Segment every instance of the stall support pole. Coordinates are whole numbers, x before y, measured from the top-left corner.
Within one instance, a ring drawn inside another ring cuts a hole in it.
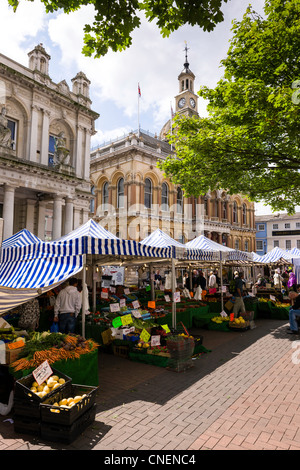
[[[97,282],[97,275],[96,266],[94,263],[93,268],[93,312],[96,312],[96,300]]]
[[[87,288],[86,281],[86,255],[83,255],[83,265],[82,284],[82,335],[85,339],[85,313],[87,310],[86,300],[86,296],[85,293]]]
[[[172,326],[175,330],[176,328],[176,323],[177,325],[176,318],[176,303],[174,300],[174,296],[176,289],[176,279],[175,260],[173,256],[172,259],[172,301]]]
[[[220,259],[220,279],[221,295],[221,312],[225,311],[224,310],[224,306],[223,291],[223,284],[222,267],[222,259]]]

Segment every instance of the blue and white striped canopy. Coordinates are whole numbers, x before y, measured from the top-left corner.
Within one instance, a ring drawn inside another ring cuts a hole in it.
[[[247,252],[240,251],[220,244],[208,238],[203,235],[201,235],[188,242],[184,245],[189,248],[199,249],[210,252],[215,252],[219,253],[220,259],[225,260],[232,261],[237,260],[248,261],[252,261],[252,254]]]
[[[278,247],[275,247],[269,252],[262,256],[260,261],[267,264],[270,263],[275,263],[281,261],[288,263],[288,262],[292,263],[292,261],[293,255],[282,249]]]
[[[112,262],[118,257],[123,255],[132,259],[138,257],[149,258],[169,258],[173,255],[171,247],[155,247],[142,244],[132,240],[125,240],[118,238],[91,220],[82,226],[60,239],[49,242],[42,241],[26,230],[21,231],[3,242],[1,249],[0,278],[0,314],[33,297],[39,295],[43,291],[50,289],[82,270],[83,266],[83,255],[108,255],[112,257]],[[7,289],[11,289],[11,296],[7,296]]]
[[[215,261],[219,259],[219,256],[217,251],[208,250],[204,248],[192,247],[187,246],[187,244],[183,244],[176,240],[172,238],[160,229],[156,229],[156,230],[143,240],[142,239],[141,243],[146,245],[150,245],[154,247],[172,247],[173,253],[173,257],[177,259],[196,260],[201,261]]]

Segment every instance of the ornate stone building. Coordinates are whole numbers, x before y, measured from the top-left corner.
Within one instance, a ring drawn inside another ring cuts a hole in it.
[[[57,84],[52,81],[49,75],[49,65],[50,57],[41,44],[28,53],[29,62],[28,69],[0,53],[0,215],[4,220],[3,239],[7,238],[25,227],[42,239],[56,239],[88,220],[91,196],[90,171],[90,141],[98,114],[91,110],[91,101],[89,97],[90,82],[81,71],[72,80],[72,91],[64,80]]]
[[[124,238],[141,240],[158,227],[175,239],[185,243],[201,234],[227,246],[246,251],[255,251],[255,232],[254,205],[239,195],[230,196],[223,191],[214,191],[199,197],[184,197],[182,189],[167,179],[157,167],[157,162],[166,157],[173,151],[166,139],[171,127],[171,119],[163,127],[158,138],[141,130],[132,133],[107,145],[101,146],[91,152],[91,176],[94,192],[94,218],[111,231]],[[198,97],[194,91],[195,76],[191,71],[186,57],[184,68],[178,77],[179,91],[175,98],[175,112],[191,116],[198,114]]]

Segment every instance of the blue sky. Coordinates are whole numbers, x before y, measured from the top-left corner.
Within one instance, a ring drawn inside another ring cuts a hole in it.
[[[101,114],[96,123],[97,134],[93,137],[92,146],[121,136],[138,127],[138,82],[141,89],[139,120],[141,128],[154,134],[159,133],[163,125],[170,117],[170,109],[175,107],[174,98],[178,91],[178,76],[183,68],[185,40],[189,49],[188,56],[190,67],[196,76],[195,83],[196,90],[203,85],[214,87],[223,74],[220,62],[227,55],[231,34],[232,19],[241,19],[249,3],[262,15],[264,0],[231,0],[222,7],[225,18],[224,22],[218,25],[213,32],[207,33],[196,27],[185,26],[167,38],[163,38],[155,24],[150,23],[142,18],[142,26],[134,32],[132,46],[128,50],[116,53],[110,52],[103,58],[97,59],[84,57],[81,52],[83,44],[83,26],[93,20],[93,9],[91,5],[82,8],[77,12],[67,15],[60,12],[46,15],[44,6],[37,0],[33,2],[21,0],[16,13],[8,6],[7,0],[1,0],[0,9],[0,52],[28,67],[28,52],[41,42],[51,57],[49,75],[56,84],[64,78],[71,87],[71,80],[79,71],[83,71],[91,82],[92,109]],[[199,115],[206,116],[206,103],[199,100]],[[271,213],[259,204],[257,213]]]

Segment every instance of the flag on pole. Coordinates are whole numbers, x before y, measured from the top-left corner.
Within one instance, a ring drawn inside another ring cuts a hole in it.
[[[174,117],[174,113],[173,108],[171,103],[171,119],[175,118]]]
[[[141,97],[141,93],[140,86],[138,83],[138,93],[139,97]]]

